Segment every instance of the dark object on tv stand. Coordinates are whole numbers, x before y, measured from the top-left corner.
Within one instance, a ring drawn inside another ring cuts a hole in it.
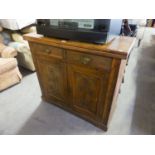
[[[137,33],[137,24],[129,24],[128,19],[124,19],[123,22],[121,30],[121,34],[125,36],[135,37]]]
[[[37,33],[39,34],[43,34],[44,36],[58,38],[63,39],[80,41],[94,43],[100,44],[105,43],[110,41],[115,37],[119,35],[120,35],[122,23],[122,20],[120,19],[74,19],[38,19],[37,22]]]

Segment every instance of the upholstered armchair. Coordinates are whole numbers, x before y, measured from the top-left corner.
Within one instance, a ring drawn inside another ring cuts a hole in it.
[[[12,35],[13,41],[8,44],[8,46],[12,47],[17,50],[18,53],[17,58],[19,65],[29,70],[34,71],[35,71],[35,68],[32,57],[29,45],[28,46],[28,42],[23,39],[23,35],[19,33],[12,33]],[[35,31],[35,29],[31,27],[32,28],[29,28],[30,33],[31,31]],[[25,30],[26,32],[26,29],[22,30],[24,31]]]
[[[0,91],[1,91],[7,88],[20,82],[22,78],[22,76],[18,68],[17,62],[16,58],[14,58],[17,54],[16,50],[15,49],[4,45],[5,44],[0,43]]]

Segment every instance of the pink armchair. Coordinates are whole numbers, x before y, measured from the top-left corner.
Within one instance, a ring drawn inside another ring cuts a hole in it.
[[[4,45],[1,42],[0,45],[0,91],[1,91],[7,88],[20,82],[22,78],[22,76],[18,68],[17,62],[16,58],[14,58],[17,54],[16,50],[10,47],[8,47]]]

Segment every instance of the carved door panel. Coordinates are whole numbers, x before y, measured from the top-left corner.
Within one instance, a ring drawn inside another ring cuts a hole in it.
[[[106,92],[106,86],[108,82],[106,81],[107,75],[104,75],[103,73],[95,71],[95,70],[77,66],[75,65],[69,65],[69,87],[71,90],[72,101],[72,105],[73,109],[81,114],[86,117],[90,118],[94,120],[95,118],[95,121],[102,112],[104,107],[104,100]]]
[[[66,94],[67,86],[66,68],[66,65],[62,62],[60,60],[54,59],[50,59],[38,57],[37,59],[37,63],[39,71],[41,74],[39,75],[40,77],[41,82],[43,86],[44,91],[46,96],[51,96],[49,97],[53,99],[51,100],[64,104],[64,103],[68,103],[67,100],[67,92]]]

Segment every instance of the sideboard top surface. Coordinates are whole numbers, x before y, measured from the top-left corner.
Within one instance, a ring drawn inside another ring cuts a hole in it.
[[[130,37],[122,36],[117,37],[110,42],[106,44],[95,44],[82,42],[66,40],[51,38],[45,37],[42,35],[31,33],[29,34],[24,35],[24,39],[29,41],[32,42],[38,43],[60,47],[66,49],[75,50],[83,52],[88,52],[93,54],[100,55],[117,58],[124,59],[128,58],[127,57],[134,45],[136,40],[134,37]]]

